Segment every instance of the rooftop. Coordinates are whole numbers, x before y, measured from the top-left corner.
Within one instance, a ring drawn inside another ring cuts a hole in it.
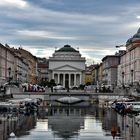
[[[55,51],[57,52],[80,52],[76,50],[69,45],[64,45],[64,47],[63,47],[58,50]]]

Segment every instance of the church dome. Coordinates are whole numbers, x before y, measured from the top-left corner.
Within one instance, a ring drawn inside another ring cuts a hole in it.
[[[140,38],[140,27],[137,32],[133,37],[134,38]]]
[[[126,43],[126,46],[130,45],[132,42],[132,38],[129,38]]]
[[[133,37],[129,38],[126,43],[126,47],[132,44],[133,44],[133,46],[136,44],[140,43],[140,28],[139,28],[136,34],[133,35]]]
[[[69,45],[63,45],[65,46],[56,51],[57,52],[80,52],[76,50]]]

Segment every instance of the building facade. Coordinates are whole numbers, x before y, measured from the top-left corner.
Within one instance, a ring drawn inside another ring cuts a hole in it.
[[[19,48],[18,51],[19,51],[24,62],[26,62],[28,66],[27,78],[27,82],[32,84],[36,84],[37,82],[37,74],[38,76],[37,67],[37,58],[34,56],[29,52],[28,51],[21,48]]]
[[[109,55],[105,56],[102,60],[103,64],[103,84],[108,85],[113,85],[113,86],[117,85],[117,68],[119,64],[119,59],[121,58],[117,55]]]
[[[86,66],[85,73],[85,84],[93,84],[93,77],[92,72],[94,68],[94,65],[89,65],[91,66]]]
[[[126,53],[123,54],[120,59],[120,64],[118,68],[119,73],[118,74],[118,84],[133,85],[135,83],[139,83],[140,81],[140,30],[139,28],[137,32],[134,36],[127,40],[126,45]]]
[[[14,61],[14,66],[15,64],[14,69],[14,74],[15,72],[14,77],[14,81],[18,82],[19,83],[24,83],[28,81],[27,77],[28,73],[28,70],[29,66],[26,60],[24,59],[23,58],[20,52],[19,53],[19,49],[13,48],[15,47],[11,48],[9,46],[10,50],[14,53],[15,60]]]
[[[10,48],[7,44],[5,46],[1,44],[0,45],[0,85],[1,85],[10,81],[10,82],[19,83],[27,82],[28,68],[28,64],[22,59],[21,55],[18,50],[14,48]]]
[[[98,77],[98,84],[101,86],[103,82],[103,63],[101,63],[99,64]]]
[[[0,45],[0,85],[1,85],[9,81],[10,80],[12,80],[14,76],[13,77],[14,73],[14,67],[15,59],[14,54],[10,49],[10,48],[5,46],[1,44]]]
[[[38,82],[39,84],[48,82],[49,81],[49,77],[48,64],[48,60],[45,58],[37,58],[37,60],[38,64],[37,62],[38,67],[37,65],[38,71]]]
[[[93,83],[95,85],[99,85],[99,74],[98,76],[99,72],[99,64],[94,64],[94,67],[92,71]]]
[[[50,80],[53,79],[54,79],[56,84],[60,84],[64,86],[65,87],[69,87],[69,88],[73,87],[78,86],[81,84],[85,84],[85,58],[80,56],[82,55],[80,53],[78,50],[76,50],[69,45],[65,45],[65,46],[54,52],[53,56],[49,58],[49,62]]]

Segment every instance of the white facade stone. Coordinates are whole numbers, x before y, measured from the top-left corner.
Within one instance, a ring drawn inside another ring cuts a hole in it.
[[[64,47],[56,51],[55,52],[52,57],[49,58],[49,70],[51,74],[49,75],[51,75],[49,80],[54,79],[56,83],[56,84],[60,84],[64,86],[65,87],[69,87],[69,88],[73,87],[78,86],[81,84],[85,84],[84,76],[85,74],[85,58],[81,57],[81,54],[76,50],[70,46],[69,45],[65,45]]]

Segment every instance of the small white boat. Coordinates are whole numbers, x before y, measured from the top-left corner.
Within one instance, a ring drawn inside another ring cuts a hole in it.
[[[84,101],[80,99],[75,97],[70,96],[66,96],[61,98],[60,98],[55,101],[57,101],[61,103],[68,104],[73,104],[78,103]]]

